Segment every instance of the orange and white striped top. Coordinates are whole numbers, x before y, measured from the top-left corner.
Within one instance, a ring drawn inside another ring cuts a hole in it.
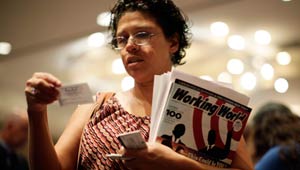
[[[108,158],[104,155],[111,153],[116,153],[120,149],[121,145],[116,136],[125,132],[140,130],[142,135],[146,141],[148,141],[150,126],[150,116],[140,117],[136,116],[127,112],[119,103],[116,97],[113,96],[105,102],[100,108],[90,119],[83,131],[81,144],[81,148],[79,152],[79,170],[127,170],[122,161],[118,160],[113,160],[110,158]]]

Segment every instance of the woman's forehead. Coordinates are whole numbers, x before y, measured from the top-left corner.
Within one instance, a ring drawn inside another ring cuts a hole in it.
[[[127,29],[144,29],[148,30],[161,29],[160,27],[154,18],[150,15],[149,14],[137,11],[133,11],[135,12],[127,12],[122,15],[118,23],[117,29],[117,33],[119,33],[124,31]]]

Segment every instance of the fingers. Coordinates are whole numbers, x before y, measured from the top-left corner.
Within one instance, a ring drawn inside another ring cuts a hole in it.
[[[137,170],[145,168],[146,167],[140,166],[141,162],[146,164],[144,156],[148,155],[147,154],[147,148],[141,149],[125,149],[124,147],[120,147],[122,148],[118,151],[124,156],[122,157],[128,158],[122,160],[123,164],[131,170]]]
[[[34,73],[32,77],[26,81],[25,92],[27,99],[28,104],[34,103],[47,104],[48,104],[58,99],[59,93],[58,87],[62,86],[61,85],[61,81],[54,76],[48,73],[44,73],[40,72],[38,73]]]
[[[36,86],[45,87],[60,87],[61,85],[61,81],[52,75],[53,74],[39,72],[38,73],[34,73],[33,75],[26,83],[27,86],[32,86],[36,88],[38,87]]]
[[[33,76],[34,77],[41,79],[43,79],[57,87],[60,87],[61,85],[61,81],[51,74],[50,73],[36,72],[38,73],[34,73]]]
[[[122,155],[123,155],[127,152],[126,151],[125,149],[122,145],[119,151],[118,149],[118,153]]]

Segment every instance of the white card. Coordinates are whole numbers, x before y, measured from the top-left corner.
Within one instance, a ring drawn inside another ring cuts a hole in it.
[[[146,148],[146,144],[145,141],[141,135],[139,130],[136,131],[128,132],[117,136],[122,145],[127,149],[141,149]]]
[[[117,159],[124,160],[131,160],[135,158],[127,157],[122,156],[124,155],[118,154],[106,154],[106,157],[110,158],[114,160],[119,160]]]
[[[59,88],[60,91],[59,104],[62,106],[73,104],[80,104],[89,103],[93,102],[93,99],[91,91],[87,83],[81,83],[79,84],[75,84],[71,85],[63,86]]]

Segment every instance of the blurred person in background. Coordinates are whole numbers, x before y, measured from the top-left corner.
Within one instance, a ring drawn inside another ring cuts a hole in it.
[[[69,123],[56,144],[53,144],[48,126],[47,114],[47,106],[57,100],[59,95],[59,88],[62,84],[60,80],[51,74],[47,73],[35,73],[26,83],[25,91],[28,107],[30,138],[29,142],[31,170],[47,170],[75,169],[78,163],[78,169],[92,169],[129,170],[141,169],[145,170],[160,169],[184,170],[219,169],[201,163],[175,152],[170,148],[158,143],[147,143],[147,148],[138,150],[128,149],[123,150],[123,156],[135,159],[127,160],[116,160],[106,157],[106,154],[122,152],[121,145],[117,138],[118,134],[130,131],[140,130],[142,136],[147,141],[149,137],[153,86],[155,76],[171,71],[172,67],[184,64],[182,60],[185,56],[185,50],[189,45],[189,30],[185,17],[177,6],[170,0],[118,0],[111,11],[112,15],[110,26],[110,31],[113,38],[111,43],[113,48],[120,54],[126,71],[135,81],[134,87],[128,91],[118,92],[110,98],[90,117],[91,104],[80,105],[71,117]],[[246,151],[244,138],[242,138],[232,164],[232,168],[247,170],[254,169],[250,157]],[[85,121],[88,115],[89,120]]]
[[[29,169],[27,159],[22,155],[17,152],[20,149],[26,145],[28,137],[28,121],[27,114],[22,112],[17,112],[19,113],[12,113],[7,116],[3,124],[3,126],[0,132],[0,169],[3,170],[27,170]]]
[[[268,102],[260,107],[254,116],[252,121],[246,129],[245,132],[245,137],[250,148],[250,153],[255,164],[255,170],[300,170],[300,117],[293,113],[288,106],[278,102]]]

